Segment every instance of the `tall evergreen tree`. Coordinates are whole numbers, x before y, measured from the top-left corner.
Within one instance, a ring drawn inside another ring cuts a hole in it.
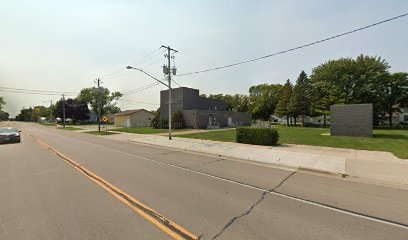
[[[289,126],[290,110],[289,112],[288,107],[290,100],[292,92],[292,84],[291,84],[289,79],[288,79],[284,86],[281,89],[279,93],[278,100],[275,110],[275,113],[280,117],[286,117],[287,122],[287,126]]]
[[[296,124],[296,118],[299,116],[303,117],[302,118],[302,127],[304,124],[304,117],[310,115],[311,103],[311,88],[310,81],[307,75],[304,71],[302,71],[299,76],[293,90],[288,107],[288,110],[290,114],[294,117],[295,121],[295,126]]]

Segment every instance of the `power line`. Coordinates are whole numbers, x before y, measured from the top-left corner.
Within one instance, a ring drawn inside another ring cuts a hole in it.
[[[159,48],[142,57],[137,60],[136,61],[137,64],[140,64],[146,61],[151,59],[159,54],[163,53],[162,52],[160,48]],[[121,68],[117,70],[106,74],[101,75],[100,78],[104,78],[104,79],[108,78],[112,78],[113,76],[121,73],[127,70],[125,69]]]
[[[146,88],[146,87],[155,86],[159,83],[156,82],[152,82],[154,83],[151,83],[147,85],[131,90],[127,91],[125,91],[121,94],[126,94],[136,91]]]
[[[133,90],[129,92],[123,94],[124,96],[127,95],[133,94],[139,92],[149,89],[158,85],[159,85],[158,81],[157,83],[154,83],[150,85],[145,86],[145,87]]]
[[[42,90],[32,89],[17,88],[1,87],[0,88],[1,89],[17,91],[35,92],[44,93],[58,93],[60,94],[65,93],[69,93],[78,94],[77,92],[61,91]]]
[[[6,90],[0,89],[0,92],[16,93],[21,94],[29,94],[36,95],[53,96],[59,96],[62,94],[60,93],[53,93],[37,92],[22,91],[12,90]],[[68,94],[68,96],[74,96],[77,94]]]
[[[151,105],[161,105],[156,103],[152,103],[142,102],[136,101],[125,99],[119,99],[119,101],[131,102],[132,103],[137,103]]]
[[[159,48],[155,50],[149,54],[141,58],[134,63],[134,65],[139,64],[142,62],[146,61],[150,59],[154,56],[156,56],[163,53],[164,51],[162,50],[161,52],[161,48]],[[153,55],[150,57],[148,56]]]
[[[172,80],[173,82],[180,87],[183,87],[173,79]]]
[[[327,41],[341,37],[360,31],[379,25],[388,22],[404,17],[408,16],[408,12],[400,15],[378,22],[362,27],[343,33],[339,34],[320,40],[289,49],[277,52],[264,56],[247,60],[226,65],[217,67],[210,68],[208,69],[180,74],[177,76],[183,76],[202,73],[207,72],[218,70],[235,66],[252,62],[268,58],[286,53],[304,48],[321,43]]]
[[[142,68],[146,68],[160,61],[162,61],[162,59],[159,59],[155,60],[155,61],[148,64],[140,67],[140,68],[144,69]]]
[[[144,59],[145,60],[139,61],[137,62],[132,65],[138,66],[139,64],[139,66],[143,63],[147,61],[155,58],[161,54],[165,53],[164,52],[164,50],[161,51],[149,57]]]

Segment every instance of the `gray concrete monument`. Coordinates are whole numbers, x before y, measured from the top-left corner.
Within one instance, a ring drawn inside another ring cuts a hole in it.
[[[331,124],[330,131],[332,136],[349,136],[368,137],[372,137],[373,121],[373,106],[370,102],[370,104],[354,104],[332,105],[330,108],[331,114],[330,118]]]

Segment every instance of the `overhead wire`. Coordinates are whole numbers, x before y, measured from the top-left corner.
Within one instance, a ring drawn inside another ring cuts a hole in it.
[[[0,89],[10,90],[17,91],[25,91],[29,92],[50,93],[60,93],[58,94],[69,93],[78,94],[78,92],[62,91],[43,90],[33,89],[16,88],[4,87],[0,87]]]
[[[161,53],[160,50],[163,50],[160,48],[158,48],[146,55],[138,59],[135,64],[139,64],[145,61],[149,60],[154,57]],[[123,72],[127,70],[123,68],[122,68],[115,71],[99,76],[99,78],[105,78],[103,79],[109,78],[115,75]]]
[[[156,82],[152,82],[154,83],[151,83],[147,85],[131,90],[123,92],[122,94],[126,95],[129,94],[133,93],[133,92],[141,90],[147,87],[155,86],[159,84]]]
[[[37,95],[52,96],[60,96],[63,94],[61,93],[54,93],[38,92],[21,91],[15,90],[8,90],[0,89],[0,92],[2,92],[14,93],[23,94]],[[76,94],[64,94],[67,96],[76,96]]]
[[[137,103],[151,105],[161,105],[156,103],[150,103],[137,101],[126,99],[121,99],[123,98],[119,99],[119,101],[129,102],[133,103]]]
[[[160,83],[157,82],[157,83],[150,84],[141,88],[133,90],[129,92],[125,93],[123,93],[124,96],[132,94],[146,90],[156,86],[160,84]]]
[[[173,82],[180,87],[182,87],[180,84],[173,79],[172,78],[172,82]]]
[[[263,56],[230,64],[225,65],[202,70],[179,74],[178,76],[185,76],[194,74],[198,74],[232,67],[239,65],[257,61],[261,60],[286,53],[315,45],[324,42],[345,36],[350,34],[370,28],[378,25],[398,19],[404,17],[408,16],[408,12],[400,15],[390,18],[371,24],[339,34],[326,38],[316,41],[309,43],[296,47],[284,50]]]

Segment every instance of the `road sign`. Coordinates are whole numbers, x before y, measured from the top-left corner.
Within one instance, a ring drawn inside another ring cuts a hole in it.
[[[103,119],[103,122],[107,123],[105,122],[108,122],[108,117],[104,116],[106,117],[103,117],[102,121]]]

